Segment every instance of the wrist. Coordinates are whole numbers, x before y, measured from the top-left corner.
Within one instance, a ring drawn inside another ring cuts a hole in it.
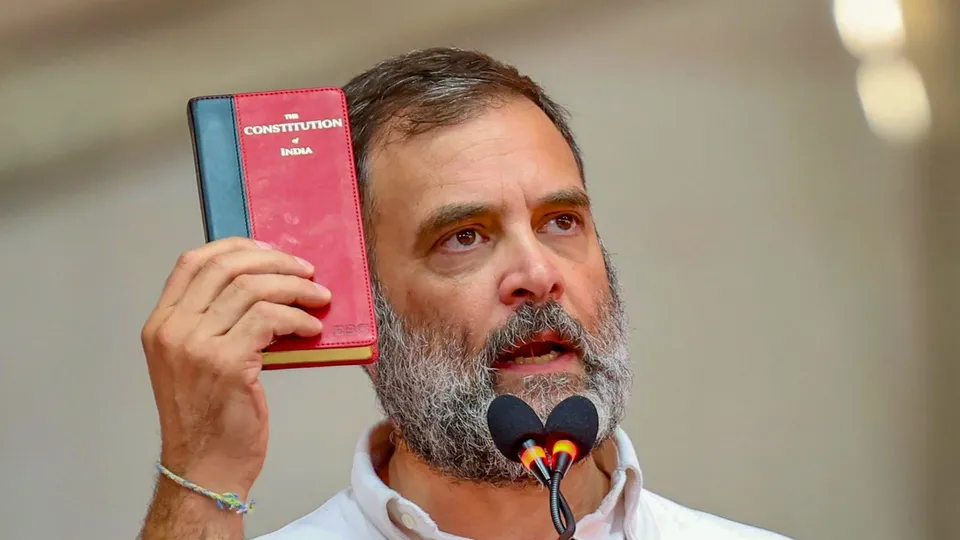
[[[226,464],[218,463],[194,463],[188,464],[164,461],[162,458],[158,465],[167,471],[163,475],[167,480],[180,485],[182,489],[187,489],[191,486],[219,494],[232,494],[242,501],[246,501],[252,489],[253,483],[253,478],[248,478],[243,475],[238,475],[235,469]],[[171,473],[175,478],[170,478]]]
[[[244,515],[235,511],[225,510],[218,505],[218,501],[180,485],[162,473],[157,481],[156,490],[140,536],[144,540],[169,540],[173,538],[194,538],[198,537],[241,540],[244,536]]]
[[[259,473],[260,465],[251,464],[248,460],[240,460],[225,458],[188,458],[177,453],[169,452],[162,452],[159,463],[175,475],[209,490],[220,493],[234,493],[243,500],[247,498]]]
[[[190,486],[192,482],[185,485],[162,473],[157,478],[157,494],[169,499],[176,499],[183,508],[190,508],[192,512],[200,512],[211,517],[215,515],[226,520],[244,517],[239,513],[231,510],[224,503],[209,495],[200,492]],[[210,493],[221,494],[210,489]]]
[[[241,494],[235,491],[218,492],[205,487],[180,476],[158,463],[156,467],[162,476],[158,489],[165,487],[164,478],[183,490],[180,495],[183,499],[195,500],[197,495],[201,496],[217,506],[218,510],[225,510],[238,514],[245,514],[253,509],[254,502],[246,500]],[[208,510],[213,509],[208,502]]]

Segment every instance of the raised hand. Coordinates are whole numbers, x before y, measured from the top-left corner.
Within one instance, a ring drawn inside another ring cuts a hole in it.
[[[143,328],[141,337],[159,416],[162,446],[160,462],[172,472],[200,486],[218,492],[234,492],[245,499],[263,466],[269,434],[267,404],[259,376],[261,369],[261,351],[278,336],[293,334],[308,337],[321,333],[322,323],[299,307],[320,308],[330,301],[330,291],[312,282],[312,264],[247,238],[226,238],[182,254],[170,274],[156,306]],[[162,532],[169,538],[179,538],[171,528]]]

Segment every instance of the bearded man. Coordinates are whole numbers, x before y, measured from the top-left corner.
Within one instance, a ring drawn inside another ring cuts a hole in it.
[[[528,402],[542,418],[562,399],[578,393],[594,402],[600,419],[598,445],[564,477],[564,494],[577,520],[577,538],[654,540],[771,539],[784,537],[681,506],[645,490],[632,442],[620,428],[632,382],[624,313],[614,268],[598,236],[585,183],[583,162],[565,113],[536,83],[510,66],[477,52],[438,47],[385,60],[346,84],[380,336],[380,359],[366,369],[387,419],[369,429],[356,447],[351,485],[317,509],[262,540],[356,539],[556,539],[548,507],[548,493],[522,467],[498,453],[487,429],[486,408],[496,396],[511,392]],[[318,307],[337,300],[308,279],[321,260],[305,262],[247,239],[230,237],[182,254],[141,334],[161,424],[161,465],[194,484],[217,493],[232,492],[244,501],[263,466],[268,436],[266,399],[260,380],[260,350],[279,334],[317,335],[323,325],[295,306]],[[242,539],[244,517],[161,474],[141,535],[142,540]]]

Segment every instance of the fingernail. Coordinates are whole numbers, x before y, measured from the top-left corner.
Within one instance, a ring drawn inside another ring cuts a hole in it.
[[[315,283],[314,282],[315,287],[320,291],[321,295],[326,297],[329,298],[332,296],[330,291],[325,287],[319,284]]]
[[[255,240],[255,242],[260,248],[267,249],[272,249],[272,246],[268,243],[259,240]]]
[[[307,269],[309,270],[313,270],[313,265],[301,258],[295,256],[296,260]]]

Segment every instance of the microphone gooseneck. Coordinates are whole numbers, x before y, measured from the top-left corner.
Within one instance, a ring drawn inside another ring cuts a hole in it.
[[[557,540],[571,540],[576,530],[576,518],[567,504],[559,488],[562,477],[559,473],[553,472],[549,488],[549,505],[551,517],[555,528],[560,535]]]

